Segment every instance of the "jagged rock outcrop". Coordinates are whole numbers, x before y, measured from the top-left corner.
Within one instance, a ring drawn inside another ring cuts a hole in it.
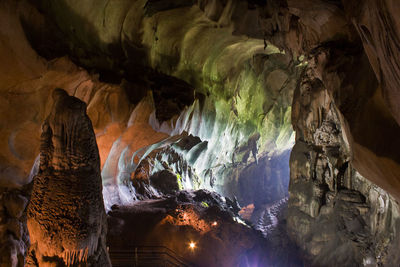
[[[287,222],[289,235],[302,249],[307,257],[317,266],[398,266],[400,259],[395,252],[399,244],[400,215],[398,203],[392,196],[360,175],[353,166],[351,147],[353,145],[346,121],[339,108],[353,108],[343,101],[347,97],[344,93],[339,97],[333,97],[344,88],[345,80],[336,79],[335,87],[331,87],[334,75],[329,75],[329,68],[324,68],[336,61],[335,47],[320,47],[309,59],[309,62],[294,94],[292,121],[296,134],[296,143],[292,151],[290,163],[291,175],[289,191],[289,202]],[[362,53],[354,63],[362,61]],[[345,63],[346,56],[342,55],[341,61]],[[348,54],[346,59],[352,58],[353,54]],[[353,82],[357,81],[357,76],[353,76]]]
[[[26,206],[28,202],[27,195],[27,188],[24,189],[26,190],[20,189],[0,188],[0,267],[17,267],[24,266],[25,257],[29,244],[29,238],[26,223]]]
[[[142,199],[159,197],[165,194],[172,194],[177,191],[187,188],[199,189],[200,179],[185,159],[185,156],[176,151],[173,147],[181,144],[184,140],[195,138],[192,136],[187,137],[183,137],[179,142],[167,147],[153,150],[146,158],[142,159],[134,171],[131,175],[130,179],[135,190],[135,194],[138,199]],[[197,137],[199,143],[201,142]]]
[[[38,173],[35,177],[30,201],[27,212],[27,222],[31,243],[27,262],[27,266],[51,266],[55,264],[63,266],[74,266],[79,264],[91,266],[110,266],[106,246],[106,236],[107,226],[102,194],[102,183],[100,173],[100,159],[92,124],[86,113],[86,104],[77,98],[70,96],[63,89],[55,89],[53,93],[54,104],[49,116],[42,125],[40,164]]]

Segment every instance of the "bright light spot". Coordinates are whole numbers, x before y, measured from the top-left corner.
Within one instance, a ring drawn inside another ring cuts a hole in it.
[[[234,217],[235,218],[233,218],[235,222],[236,220],[236,222],[244,225],[248,227],[251,227],[247,225],[243,220],[238,217]]]
[[[196,246],[196,243],[192,242],[189,243],[189,248],[193,250]]]
[[[212,223],[212,227],[213,225],[214,227],[218,225],[218,223],[219,222],[215,221]]]

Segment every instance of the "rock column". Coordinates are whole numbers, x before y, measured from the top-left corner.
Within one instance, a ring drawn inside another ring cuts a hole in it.
[[[77,98],[70,96],[62,89],[55,89],[53,93],[54,104],[50,114],[42,125],[40,165],[38,174],[34,178],[34,182],[32,194],[27,212],[27,224],[31,241],[31,245],[27,261],[27,266],[111,266],[106,249],[106,214],[104,208],[102,193],[102,183],[100,173],[100,159],[92,124],[86,113],[86,104]]]

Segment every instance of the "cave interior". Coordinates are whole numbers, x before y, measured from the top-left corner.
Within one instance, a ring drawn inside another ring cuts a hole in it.
[[[1,0],[0,6],[0,267],[127,266],[281,267],[324,266],[400,266],[400,15],[400,2],[395,0],[148,0]]]

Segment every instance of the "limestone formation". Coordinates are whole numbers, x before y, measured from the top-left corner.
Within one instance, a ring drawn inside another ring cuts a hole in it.
[[[296,143],[292,151],[290,163],[290,176],[288,218],[288,234],[301,248],[308,259],[316,266],[397,266],[400,261],[396,251],[399,245],[400,216],[398,202],[382,189],[367,180],[357,172],[352,163],[351,144],[344,119],[338,108],[338,103],[319,77],[326,77],[326,70],[323,66],[333,59],[328,55],[333,53],[333,48],[326,47],[318,49],[312,57],[294,94],[292,121],[296,134]]]
[[[55,89],[53,93],[54,104],[49,115],[42,126],[40,164],[39,172],[34,178],[33,190],[27,213],[27,222],[31,244],[27,266],[78,266],[110,266],[105,243],[107,225],[102,195],[102,184],[100,174],[100,163],[99,154],[91,122],[86,113],[86,104],[77,98],[70,96],[63,89]]]
[[[87,104],[97,141],[86,116],[84,104],[60,91],[55,92],[56,104],[43,126],[41,162],[28,215],[32,244],[30,261],[60,260],[64,265],[85,256],[79,251],[91,247],[93,254],[88,263],[93,265],[104,246],[96,250],[92,245],[103,240],[103,218],[99,164],[102,169],[106,209],[117,203],[125,205],[140,200],[163,197],[164,193],[179,195],[182,187],[214,190],[226,196],[235,196],[263,221],[278,222],[270,205],[289,194],[287,218],[282,210],[273,239],[292,240],[301,248],[303,256],[318,266],[399,266],[400,218],[398,203],[400,199],[400,64],[400,25],[398,0],[125,0],[118,1],[98,0],[77,1],[73,0],[0,0],[0,215],[0,261],[13,266],[21,264],[27,243],[24,211],[28,194],[21,187],[30,181],[29,171],[38,154],[40,125],[51,108],[52,101],[49,91],[58,86]],[[287,193],[287,156],[295,141],[290,161],[290,187]],[[72,196],[81,195],[97,204],[86,213],[85,201]],[[178,142],[184,131],[194,138],[186,145]],[[58,220],[54,226],[44,220],[46,216]],[[100,164],[95,144],[96,140],[100,149]],[[79,222],[86,217],[88,224],[83,227]],[[67,227],[68,221],[80,227]]]
[[[28,201],[26,197],[26,190],[4,188],[0,188],[0,267],[18,267],[23,266],[25,257],[29,243],[29,238],[26,223],[26,206]]]
[[[395,0],[372,1],[372,0],[360,2],[360,1],[351,0],[349,1],[343,1],[344,6],[348,17],[355,27],[360,37],[369,60],[377,78],[382,85],[384,100],[393,116],[400,125],[400,95],[399,91],[400,81],[399,77],[400,73],[400,67],[397,60],[400,56],[399,44],[400,38],[400,19],[398,15],[400,11],[400,4]]]

